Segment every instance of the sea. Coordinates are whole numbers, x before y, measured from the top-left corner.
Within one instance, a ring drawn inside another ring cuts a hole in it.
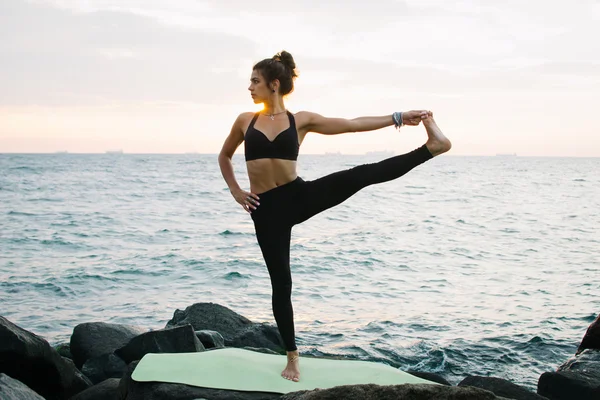
[[[301,354],[334,355],[385,363],[399,369],[433,372],[456,384],[468,375],[491,376],[506,379],[534,391],[541,373],[554,370],[574,354],[587,328],[600,311],[600,158],[521,157],[512,155],[481,157],[443,155],[423,164],[397,180],[367,187],[345,202],[293,228],[291,262],[297,343]],[[220,173],[216,154],[111,154],[0,154],[0,315],[56,345],[68,341],[76,324],[95,321],[134,325],[153,330],[164,328],[175,312],[200,301],[221,304],[255,322],[273,323],[270,280],[256,241],[251,217],[234,201]],[[307,181],[361,164],[379,161],[378,154],[350,155],[300,155],[297,173]],[[249,189],[243,156],[233,156],[238,183]]]

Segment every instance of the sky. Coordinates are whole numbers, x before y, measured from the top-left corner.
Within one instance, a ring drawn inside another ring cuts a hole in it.
[[[600,131],[597,126],[600,91],[600,0],[503,0],[399,0],[331,0],[275,1],[267,0],[0,0],[0,153],[62,151],[88,153],[122,150],[127,153],[218,153],[238,114],[261,109],[251,99],[247,89],[253,64],[284,49],[294,56],[300,75],[286,105],[291,112],[310,111],[329,117],[353,118],[413,109],[431,109],[439,126],[453,142],[453,155],[491,155],[514,152],[520,156],[559,156],[600,157]],[[423,126],[328,136],[310,133],[301,147],[301,154],[336,152],[358,154],[370,151],[409,152],[427,139]]]

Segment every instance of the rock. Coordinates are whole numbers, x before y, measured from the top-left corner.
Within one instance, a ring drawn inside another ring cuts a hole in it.
[[[133,362],[128,366],[128,370],[121,380],[119,386],[117,399],[124,400],[184,400],[201,399],[203,398],[213,400],[272,400],[279,399],[281,395],[273,393],[251,392],[246,392],[203,388],[180,384],[149,382],[137,382],[132,379],[131,375],[139,362]]]
[[[116,378],[110,378],[96,385],[89,388],[68,400],[105,400],[110,399],[112,400],[117,398],[118,390],[120,379]]]
[[[205,348],[197,337],[191,325],[186,325],[173,328],[147,332],[136,337],[130,340],[128,344],[121,348],[116,350],[115,354],[125,361],[128,364],[134,361],[139,360],[147,353],[179,353],[204,351]]]
[[[45,399],[20,381],[16,380],[5,374],[1,373],[0,376],[0,399],[5,400],[43,400]]]
[[[121,378],[127,368],[127,364],[119,357],[113,353],[111,353],[92,358],[86,361],[81,370],[84,375],[95,385],[110,378]]]
[[[4,373],[17,380],[22,382],[47,400],[67,399],[91,386],[91,382],[84,377],[77,369],[71,360],[60,356],[57,351],[52,348],[46,340],[17,326],[3,317],[0,317],[0,373]]]
[[[283,342],[277,328],[274,326],[263,323],[254,323],[246,318],[223,306],[212,303],[197,303],[186,308],[185,311],[176,310],[172,320],[168,321],[167,327],[179,326],[187,324],[191,324],[196,331],[203,330],[211,330],[219,332],[224,339],[224,345],[234,347],[264,347],[275,351],[280,354],[285,353]]]
[[[453,386],[446,379],[439,375],[434,373],[427,372],[423,372],[411,370],[406,371],[406,372],[414,376],[419,377],[426,380],[448,386]]]
[[[545,396],[552,400],[570,400],[574,399],[581,400],[596,400],[600,399],[600,350],[587,349],[569,360],[564,364],[555,372],[547,372],[542,374],[538,382],[538,394]]]
[[[173,318],[167,322],[166,328],[191,324],[196,331],[201,330],[213,330],[218,332],[223,336],[225,340],[232,340],[237,334],[241,330],[245,327],[253,324],[250,320],[221,305],[212,303],[196,303],[182,311],[178,309],[174,312]]]
[[[70,349],[73,356],[73,360],[78,368],[82,368],[83,364],[90,358],[112,353],[117,349],[125,345],[133,338],[144,332],[141,328],[125,325],[104,323],[102,322],[92,322],[77,325],[74,330],[70,342]]]
[[[222,335],[218,332],[210,330],[202,330],[194,332],[198,338],[202,343],[206,349],[215,348],[221,348],[225,347],[224,343],[224,339]]]
[[[264,323],[260,324],[254,324],[245,328],[230,341],[225,340],[225,345],[233,347],[250,347],[267,348],[281,354],[285,352],[284,345],[278,330],[277,327]]]
[[[339,400],[343,399],[378,400],[427,400],[431,399],[440,400],[490,400],[505,399],[500,397],[496,397],[493,393],[482,389],[471,387],[457,387],[441,385],[413,384],[382,386],[369,384],[367,385],[356,385],[340,386],[329,389],[320,390],[292,392],[282,396],[279,400]]]
[[[469,376],[458,384],[459,387],[464,386],[469,386],[484,389],[494,393],[495,395],[517,400],[547,400],[547,398],[532,392],[524,388],[509,381],[500,378],[476,376]]]
[[[577,355],[586,349],[593,349],[600,350],[600,313],[596,319],[592,322],[588,328],[576,353]]]
[[[54,347],[55,350],[63,357],[73,360],[73,356],[70,350],[70,344],[68,343],[62,343],[55,346]]]

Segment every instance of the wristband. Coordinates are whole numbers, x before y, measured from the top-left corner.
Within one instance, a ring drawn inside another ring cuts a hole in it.
[[[393,121],[396,128],[397,129],[401,129],[399,128],[403,125],[402,116],[402,112],[394,112],[392,115]]]

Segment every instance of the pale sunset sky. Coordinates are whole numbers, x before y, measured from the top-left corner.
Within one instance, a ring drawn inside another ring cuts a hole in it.
[[[331,117],[351,118],[419,108],[432,110],[440,127],[453,142],[453,155],[492,155],[509,152],[525,156],[600,156],[599,108],[600,104],[600,0],[470,0],[458,1],[436,0],[313,0],[281,1],[259,0],[0,0],[0,153],[66,151],[76,153],[98,153],[120,149],[127,153],[218,153],[238,113],[260,109],[251,100],[247,88],[253,63],[285,49],[294,56],[300,75],[286,105],[293,112],[307,110]],[[309,134],[301,149],[301,155],[330,152],[355,153],[389,150],[398,153],[411,150],[425,141],[423,126],[330,136]]]

